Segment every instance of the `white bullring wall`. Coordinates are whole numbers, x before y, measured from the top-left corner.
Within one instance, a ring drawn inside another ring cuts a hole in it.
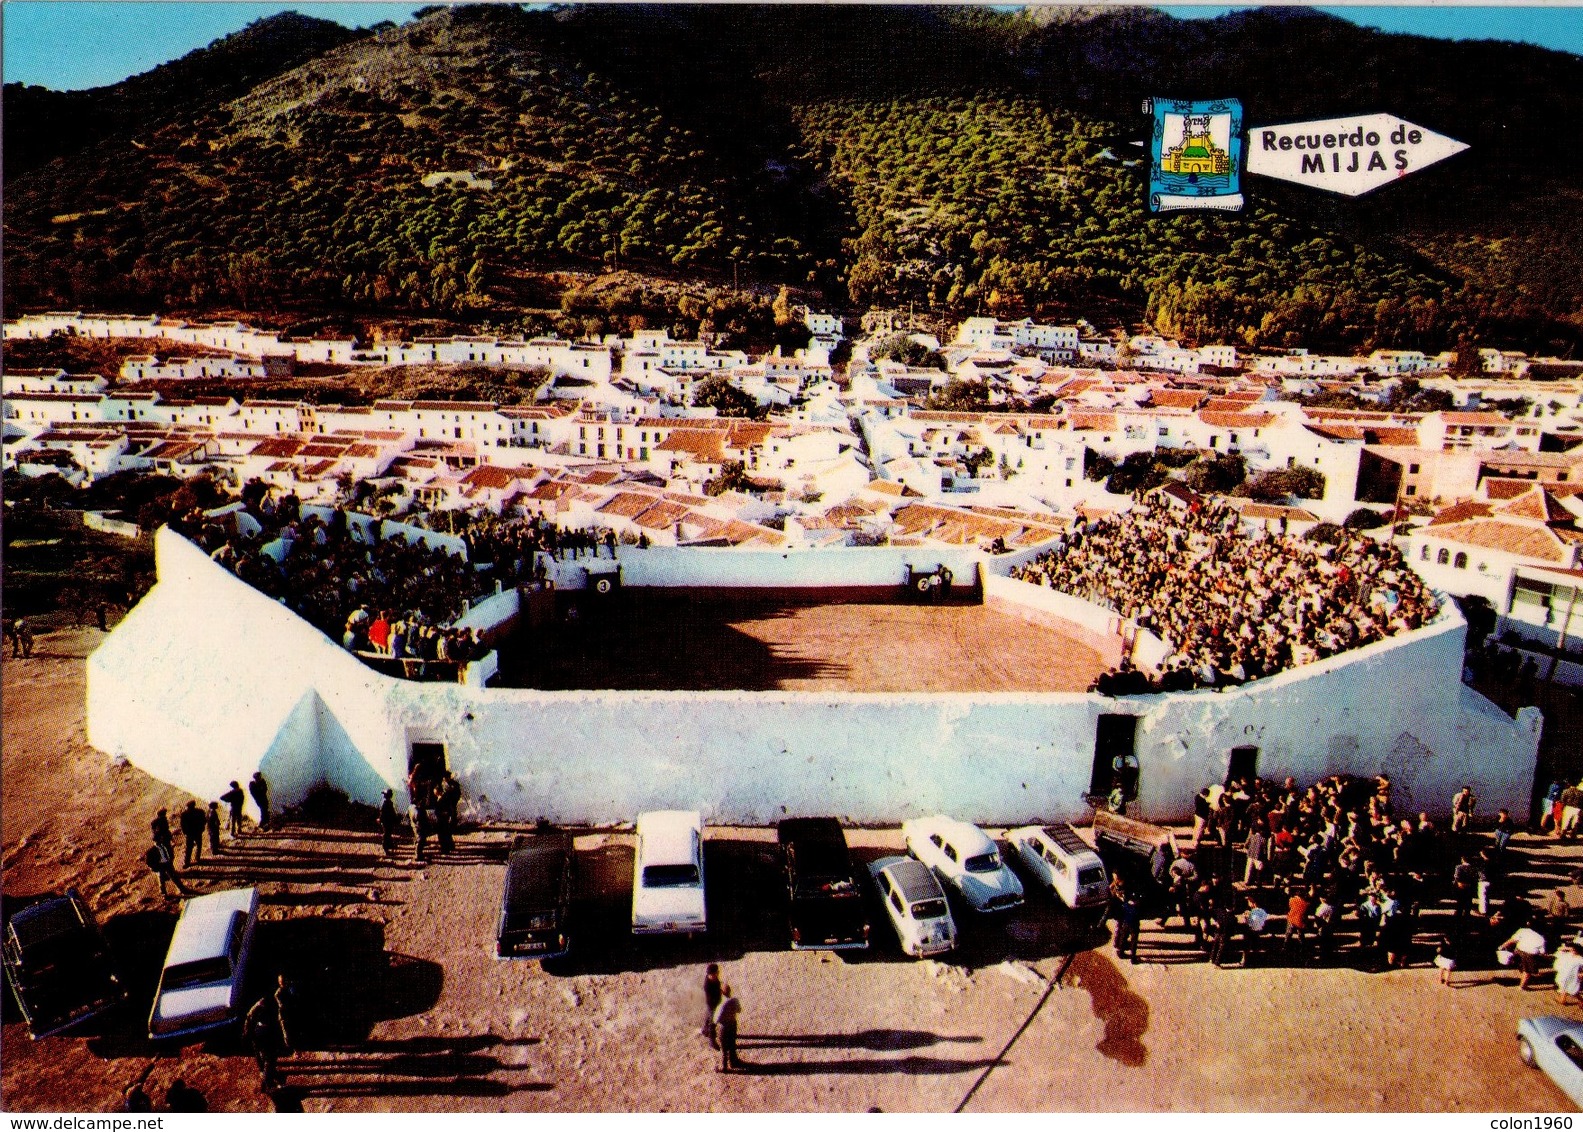
[[[1140,814],[1161,819],[1186,817],[1199,786],[1222,777],[1231,746],[1258,745],[1261,774],[1309,779],[1334,771],[1389,772],[1414,805],[1439,813],[1465,779],[1477,784],[1483,812],[1503,804],[1525,816],[1539,732],[1538,712],[1527,709],[1516,723],[1459,683],[1464,625],[1453,610],[1425,629],[1237,690],[1115,699],[1081,694],[898,695],[806,692],[539,692],[404,681],[374,673],[326,637],[167,530],[157,536],[160,582],[89,659],[89,741],[205,799],[261,766],[279,803],[292,804],[321,782],[373,804],[386,784],[401,792],[410,742],[443,741],[475,816],[612,824],[648,808],[698,807],[714,822],[764,823],[789,814],[837,814],[858,823],[885,823],[940,810],[992,824],[1085,815],[1097,716],[1115,712],[1139,715]],[[820,564],[817,584],[841,584]]]
[[[967,587],[975,583],[977,565],[985,557],[973,548],[893,547],[774,550],[722,548],[622,547],[618,552],[623,586],[738,588],[815,587],[900,587],[905,584],[907,565],[927,571],[942,563],[952,571],[954,586]],[[599,569],[609,569],[609,558],[580,560]]]

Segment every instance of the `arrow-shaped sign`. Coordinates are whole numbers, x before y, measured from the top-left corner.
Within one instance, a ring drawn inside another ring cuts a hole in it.
[[[1247,135],[1247,171],[1356,197],[1468,149],[1468,145],[1391,115],[1382,113],[1254,128]]]

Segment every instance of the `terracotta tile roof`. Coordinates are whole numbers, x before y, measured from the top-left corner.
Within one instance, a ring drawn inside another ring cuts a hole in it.
[[[673,430],[668,437],[657,445],[658,450],[684,452],[698,459],[711,462],[722,462],[725,458],[725,437],[720,433],[691,428]]]
[[[481,464],[469,470],[461,481],[470,488],[496,490],[503,490],[512,486],[519,477],[516,473],[504,468],[488,464]]]
[[[596,509],[600,513],[634,519],[653,506],[658,502],[657,496],[629,491],[617,493]]]
[[[1067,418],[1073,430],[1098,431],[1113,431],[1118,427],[1116,413],[1077,410],[1069,413]]]
[[[1267,427],[1275,423],[1278,419],[1274,414],[1265,413],[1230,411],[1214,411],[1206,409],[1199,411],[1198,416],[1204,423],[1215,427],[1234,428],[1252,428]]]
[[[1509,521],[1496,518],[1486,518],[1433,527],[1433,537],[1441,541],[1494,550],[1515,556],[1556,563],[1571,563],[1571,553],[1564,547],[1573,540],[1558,538],[1558,532],[1547,527]]]
[[[1526,492],[1519,494],[1495,507],[1495,514],[1539,521],[1544,523],[1571,522],[1575,516],[1550,496],[1543,487],[1535,484]]]
[[[256,446],[247,454],[250,456],[278,458],[296,456],[305,446],[302,442],[295,440],[282,438],[274,438],[263,441]]]
[[[664,501],[658,501],[633,519],[636,524],[643,527],[656,530],[669,528],[689,514],[689,509],[685,506]]]
[[[1155,406],[1165,408],[1178,408],[1196,410],[1206,402],[1206,395],[1201,391],[1182,389],[1156,389],[1151,391],[1148,402]]]
[[[1453,524],[1476,518],[1487,518],[1493,513],[1493,509],[1489,503],[1473,500],[1465,500],[1454,504],[1437,513],[1426,526],[1430,527]]]

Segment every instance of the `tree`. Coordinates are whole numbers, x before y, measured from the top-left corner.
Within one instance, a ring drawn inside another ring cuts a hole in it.
[[[1209,456],[1205,455],[1188,467],[1184,476],[1186,484],[1195,491],[1204,494],[1228,494],[1246,480],[1246,464],[1240,455]]]
[[[740,491],[747,485],[747,479],[743,462],[739,461],[728,461],[723,467],[720,475],[711,478],[706,481],[703,489],[705,494],[712,497],[721,495],[728,491]]]
[[[952,412],[973,413],[986,412],[989,408],[988,392],[982,382],[972,382],[953,379],[944,386],[930,394],[924,403],[927,409]]]
[[[1324,475],[1313,469],[1299,466],[1291,468],[1267,471],[1237,488],[1233,494],[1245,496],[1264,502],[1281,502],[1291,497],[1317,499],[1323,496],[1326,483]]]
[[[694,387],[692,403],[695,407],[714,408],[720,417],[759,419],[766,415],[752,398],[731,384],[723,374],[713,374]]]
[[[994,458],[989,448],[985,447],[975,451],[969,451],[961,459],[971,478],[978,478],[980,471],[983,467],[992,463]]]
[[[1365,507],[1359,507],[1348,514],[1344,521],[1343,525],[1346,529],[1358,531],[1376,529],[1387,524],[1389,520],[1385,515]]]

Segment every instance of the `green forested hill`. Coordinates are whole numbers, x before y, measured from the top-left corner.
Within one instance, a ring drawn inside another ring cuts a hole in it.
[[[1514,45],[1448,43],[1375,33],[1322,15],[1265,10],[1188,23],[1145,9],[1035,9],[1025,14],[945,7],[595,5],[524,11],[512,7],[436,9],[407,24],[325,45],[313,58],[99,141],[90,151],[7,177],[5,277],[10,303],[181,308],[307,306],[462,314],[511,311],[545,272],[609,269],[804,289],[812,300],[839,305],[913,302],[950,312],[1146,315],[1175,335],[1275,344],[1448,346],[1469,337],[1537,348],[1567,348],[1583,328],[1583,230],[1575,223],[1579,152],[1555,145],[1553,122],[1583,118],[1583,59]],[[1140,97],[1238,94],[1251,124],[1386,109],[1473,144],[1465,155],[1355,202],[1250,178],[1244,213],[1151,216],[1143,209]],[[7,92],[7,138],[34,120]]]

